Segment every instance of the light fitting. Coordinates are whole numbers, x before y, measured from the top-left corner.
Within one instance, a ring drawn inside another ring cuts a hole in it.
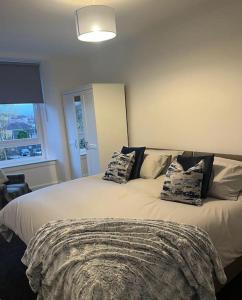
[[[116,28],[115,13],[113,8],[107,6],[99,5],[92,5],[81,8],[75,12],[76,22],[77,36],[80,41],[91,42],[99,42],[108,40],[113,39],[116,35]]]

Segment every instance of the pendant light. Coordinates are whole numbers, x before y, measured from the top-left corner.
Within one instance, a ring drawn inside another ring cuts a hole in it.
[[[108,40],[113,39],[116,35],[116,30],[115,13],[113,8],[107,6],[99,5],[89,5],[91,6],[86,6],[76,11],[75,16],[76,18],[77,36],[80,41],[91,42],[99,42]]]

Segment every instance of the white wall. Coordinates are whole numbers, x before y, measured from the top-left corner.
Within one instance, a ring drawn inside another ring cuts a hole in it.
[[[241,34],[242,22],[242,1],[236,0],[221,0],[219,1],[204,1],[200,5],[178,17],[157,25],[143,33],[140,37],[121,47],[110,45],[100,47],[92,59],[93,81],[125,82],[127,86],[127,101],[130,144],[135,145],[144,145],[152,147],[158,147],[242,154],[242,91],[241,87],[242,69],[242,38]]]
[[[68,58],[58,58],[56,59],[50,59],[41,62],[41,72],[43,84],[44,95],[46,110],[45,133],[50,157],[57,159],[57,172],[59,181],[67,180],[71,178],[70,173],[69,157],[66,136],[64,116],[62,101],[62,93],[66,90],[70,89],[80,84],[82,78],[81,74],[82,70],[82,63],[76,59]],[[85,62],[83,62],[83,69],[85,65]]]
[[[90,80],[88,73],[87,60],[83,58],[83,62],[80,58],[70,57],[65,57],[45,58],[40,56],[26,55],[15,53],[14,52],[8,55],[5,53],[0,53],[1,60],[13,60],[36,61],[40,62],[42,83],[45,102],[43,112],[43,128],[45,139],[45,143],[48,150],[48,158],[56,159],[56,163],[44,165],[42,163],[33,167],[29,166],[25,166],[5,169],[9,174],[20,172],[25,174],[28,181],[32,187],[36,188],[70,179],[70,172],[68,152],[66,141],[66,136],[62,100],[62,93],[66,90],[70,89],[79,85],[86,80]],[[83,74],[85,75],[85,79],[83,78]]]
[[[103,173],[105,171],[110,158],[114,151],[121,149],[123,145],[127,145],[127,136],[126,113],[124,91],[124,84],[93,84],[93,96],[95,112],[95,118],[97,134],[98,145],[99,151],[100,169]]]
[[[13,167],[8,167],[4,168],[4,172],[8,175],[13,174],[20,174],[24,173],[26,182],[27,182],[32,190],[34,190],[58,183],[58,179],[56,169],[56,161],[46,161],[48,162],[34,163],[33,163],[25,165]]]
[[[61,94],[64,91],[88,82],[124,82],[126,86],[130,145],[145,145],[151,147],[176,148],[182,149],[242,154],[242,91],[241,87],[242,69],[242,39],[241,35],[242,21],[242,0],[215,0],[213,1],[201,1],[200,5],[184,13],[179,17],[173,18],[146,30],[142,35],[120,44],[117,36],[117,42],[104,43],[99,45],[90,45],[89,59],[72,57],[36,58],[26,54],[25,59],[36,59],[41,61],[41,68],[48,121],[45,128],[50,155],[58,160],[57,165],[57,181],[65,180],[70,178],[70,172]],[[11,58],[23,58],[16,53],[12,53]],[[0,53],[1,58],[7,58],[6,54]],[[39,179],[39,185],[43,183],[43,177]]]

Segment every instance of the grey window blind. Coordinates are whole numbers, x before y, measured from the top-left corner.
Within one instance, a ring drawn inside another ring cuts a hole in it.
[[[5,104],[28,103],[43,103],[43,97],[40,77],[39,64],[19,63],[10,63],[0,62],[0,104]]]

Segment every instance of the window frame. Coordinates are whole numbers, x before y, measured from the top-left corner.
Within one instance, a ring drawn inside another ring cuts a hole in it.
[[[33,161],[38,161],[45,160],[46,158],[46,150],[43,132],[43,128],[42,121],[43,120],[42,115],[43,104],[31,103],[29,103],[33,105],[35,120],[35,121],[37,136],[36,138],[28,138],[11,140],[1,141],[0,139],[0,149],[5,148],[13,148],[17,147],[35,145],[40,144],[41,146],[42,155],[40,156],[24,156],[20,158],[13,159],[3,160],[0,161],[0,167],[5,166],[17,164],[21,164],[21,162],[25,163]],[[12,104],[7,104],[10,105]]]

